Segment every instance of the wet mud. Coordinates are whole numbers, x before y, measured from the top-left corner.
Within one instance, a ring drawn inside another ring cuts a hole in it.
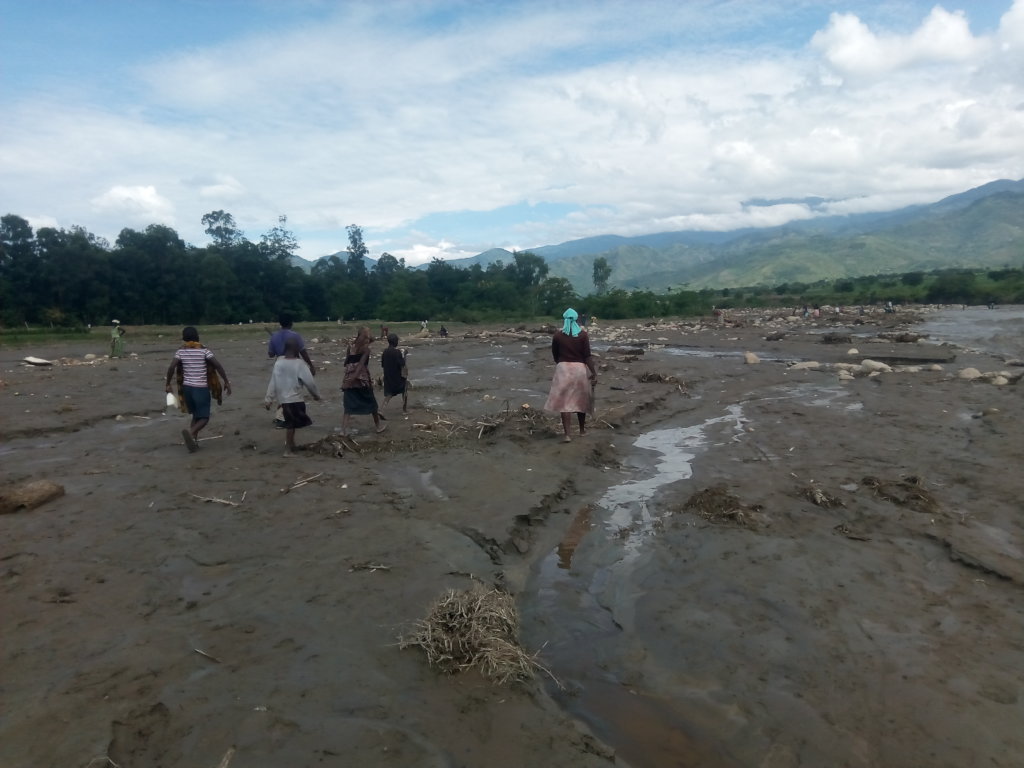
[[[282,459],[283,439],[260,402],[270,373],[261,338],[244,334],[211,344],[235,385],[192,455],[181,444],[182,415],[163,412],[162,378],[174,346],[138,344],[124,360],[41,369],[19,366],[13,350],[0,353],[3,484],[51,480],[66,492],[37,508],[1,515],[0,604],[4,621],[0,763],[14,765],[216,765],[226,760],[245,765],[631,766],[1014,765],[1022,749],[1022,564],[1021,389],[956,378],[959,367],[1000,370],[1004,357],[962,347],[943,369],[840,380],[828,364],[850,360],[846,344],[821,344],[821,333],[847,331],[859,347],[889,350],[898,343],[878,336],[920,328],[917,316],[772,321],[753,313],[722,326],[688,323],[599,325],[592,333],[601,357],[597,412],[585,437],[562,444],[555,416],[542,411],[552,369],[546,336],[522,331],[412,341],[410,411],[391,401],[382,435],[362,416],[349,439],[339,438],[342,343],[310,344],[325,402],[308,405],[315,426],[299,432],[300,459]],[[519,603],[522,643],[557,679],[499,689],[473,673],[445,676],[397,640],[443,592],[476,584],[506,588]],[[104,351],[99,342],[26,352],[45,358]],[[787,364],[814,360],[823,368],[797,371]]]

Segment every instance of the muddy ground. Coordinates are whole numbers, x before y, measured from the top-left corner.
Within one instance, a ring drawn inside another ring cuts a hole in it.
[[[163,377],[175,345],[168,339],[130,343],[128,359],[84,361],[86,353],[104,355],[104,340],[0,351],[3,484],[45,479],[64,486],[63,497],[0,517],[0,766],[563,766],[1013,766],[1024,752],[1024,601],[1022,385],[1005,360],[959,349],[893,341],[917,316],[846,316],[817,321],[749,313],[722,326],[694,321],[600,325],[591,332],[602,363],[596,417],[587,436],[564,445],[543,403],[552,371],[547,336],[534,330],[462,329],[452,338],[405,339],[413,383],[407,419],[395,400],[385,408],[388,430],[378,436],[365,416],[350,442],[339,441],[342,342],[308,340],[326,400],[308,405],[315,424],[298,437],[317,448],[283,459],[284,438],[261,405],[269,373],[264,337],[243,329],[209,341],[236,389],[215,412],[198,453],[188,454],[179,436],[186,416],[163,413]],[[419,649],[398,649],[397,640],[444,590],[498,584],[518,597],[524,645],[553,673],[528,686],[497,688],[472,672],[448,678],[430,669]],[[831,364],[899,356],[947,360],[936,370],[888,372],[841,381]],[[1011,374],[1005,386],[957,377],[967,366]],[[65,362],[45,368],[18,365],[26,354]],[[850,343],[821,343],[825,332],[851,333]],[[820,361],[819,369],[793,369],[797,361]]]

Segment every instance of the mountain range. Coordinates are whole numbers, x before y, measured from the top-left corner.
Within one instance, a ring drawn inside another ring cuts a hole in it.
[[[929,204],[911,206],[890,212],[818,217],[774,227],[741,229],[727,232],[677,231],[630,237],[603,235],[529,249],[549,264],[549,276],[567,278],[581,295],[593,292],[593,262],[603,256],[612,269],[609,287],[661,291],[671,287],[725,288],[827,280],[867,275],[953,268],[995,268],[1024,266],[1024,180],[998,180]],[[491,249],[470,258],[448,261],[453,267],[485,266],[500,260],[511,264],[515,254],[505,249]],[[820,198],[798,200],[815,210],[825,201]],[[749,201],[747,205],[768,205],[781,201]]]

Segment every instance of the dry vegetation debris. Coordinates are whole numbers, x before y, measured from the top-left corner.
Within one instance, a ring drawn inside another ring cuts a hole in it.
[[[864,477],[861,482],[863,486],[872,489],[876,496],[897,505],[907,507],[915,511],[928,514],[935,514],[939,509],[938,501],[933,494],[924,487],[924,481],[920,476],[910,475],[897,480],[887,480],[869,476]]]
[[[475,668],[487,679],[499,685],[531,680],[542,666],[520,646],[518,639],[519,619],[514,599],[507,592],[477,584],[466,590],[450,590],[432,605],[426,617],[416,622],[411,632],[399,638],[399,648],[416,646],[424,649],[429,664],[451,674]]]

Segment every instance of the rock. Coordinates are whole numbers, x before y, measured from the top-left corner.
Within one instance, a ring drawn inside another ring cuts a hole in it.
[[[856,355],[860,355],[859,350],[855,348],[852,348],[847,351],[847,355],[853,356]]]
[[[855,378],[853,374],[845,370],[841,370],[838,375],[838,380],[842,382],[853,381]]]
[[[744,359],[746,364],[751,365],[760,364],[760,358],[754,353],[748,351],[744,353]]]
[[[936,372],[940,372],[944,370],[944,369],[941,365],[937,364],[933,364],[928,367],[929,372],[930,371]]]
[[[820,368],[821,364],[816,361],[805,361],[797,363],[790,366],[788,370],[812,370]]]
[[[990,383],[996,386],[1003,386],[1008,385],[1009,381],[1006,377],[999,375],[990,380]]]
[[[765,336],[765,340],[770,341],[779,341],[786,337],[786,332],[779,330],[771,333]]]
[[[64,487],[55,483],[45,480],[37,480],[7,489],[0,493],[0,513],[9,513],[24,509],[33,509],[51,500],[64,495],[65,491]]]
[[[84,360],[89,361],[91,361],[97,359],[97,355],[96,355],[92,353],[87,353],[89,354],[84,355]]]
[[[965,380],[974,380],[980,378],[982,375],[978,369],[971,367],[963,369],[957,374],[958,378]]]
[[[888,365],[874,360],[866,359],[861,362],[861,369],[868,373],[885,373],[892,372],[892,368]]]

